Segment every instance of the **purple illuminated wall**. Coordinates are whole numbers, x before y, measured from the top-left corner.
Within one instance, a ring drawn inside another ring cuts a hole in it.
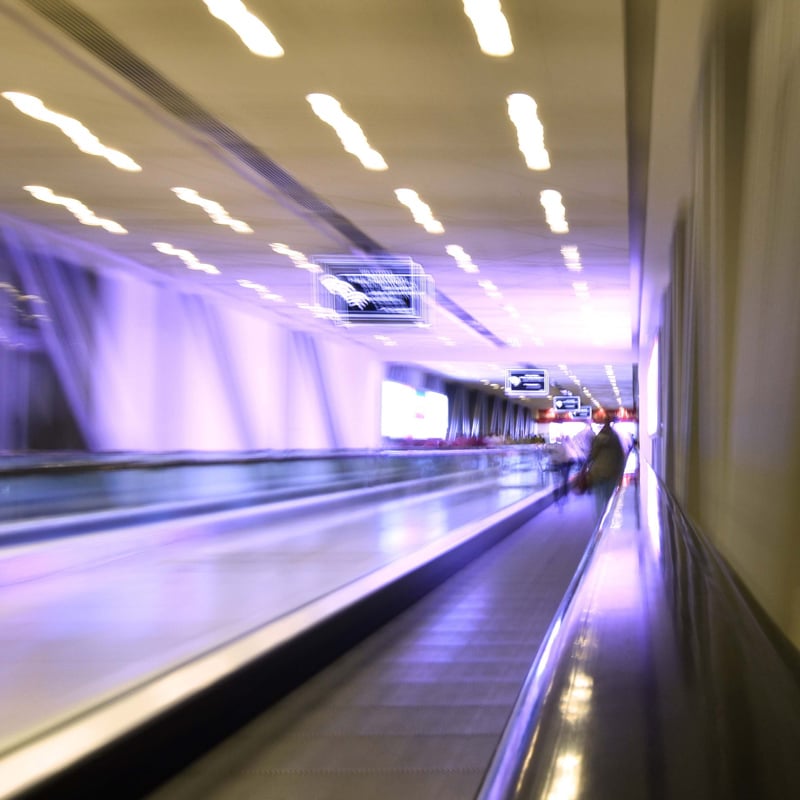
[[[321,337],[280,326],[252,304],[198,290],[115,257],[55,238],[39,229],[0,216],[0,236],[14,238],[16,258],[36,267],[27,254],[58,249],[61,257],[98,276],[95,293],[65,293],[51,284],[47,271],[22,270],[20,282],[30,281],[52,306],[62,310],[40,341],[40,348],[50,357],[67,388],[89,449],[99,451],[142,451],[372,448],[380,445],[380,390],[384,366],[365,349],[353,347],[331,335]],[[30,402],[36,387],[16,387],[21,403]]]

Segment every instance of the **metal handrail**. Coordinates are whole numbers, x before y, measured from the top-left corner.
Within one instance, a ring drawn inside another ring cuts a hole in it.
[[[101,515],[97,524],[106,524],[108,515],[122,525],[132,516],[200,513],[282,501],[317,498],[345,492],[370,492],[427,486],[434,489],[452,483],[488,480],[521,463],[535,477],[540,453],[536,446],[491,448],[432,451],[305,451],[301,453],[193,454],[110,455],[96,458],[30,461],[0,471],[0,527],[47,518],[82,525],[78,515]],[[537,481],[544,487],[544,477]],[[0,538],[7,541],[0,529]]]
[[[762,611],[721,556],[687,518],[651,469],[644,464],[638,476],[618,489],[532,667],[479,792],[479,800],[593,798],[777,798],[800,797],[800,771],[797,754],[800,737],[800,655]]]

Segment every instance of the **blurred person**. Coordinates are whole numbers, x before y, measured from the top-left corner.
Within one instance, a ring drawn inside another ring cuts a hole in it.
[[[569,478],[571,470],[576,461],[576,456],[570,437],[562,436],[549,446],[548,451],[553,471],[558,475],[559,481],[555,491],[555,499],[560,507],[565,502],[569,489]]]
[[[623,472],[625,461],[625,452],[618,434],[613,430],[610,421],[606,421],[593,439],[588,461],[588,473],[590,486],[595,498],[595,503],[598,517],[601,516]]]
[[[572,440],[573,449],[575,453],[576,463],[579,468],[584,466],[589,458],[593,441],[595,436],[591,424],[587,422],[584,427]]]

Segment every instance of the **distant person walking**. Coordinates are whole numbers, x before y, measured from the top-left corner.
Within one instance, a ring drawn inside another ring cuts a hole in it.
[[[571,442],[568,437],[560,437],[557,441],[551,444],[549,448],[549,455],[553,471],[557,473],[559,477],[559,481],[555,491],[555,499],[559,506],[564,504],[568,495],[569,487],[569,478],[571,470],[576,461]]]
[[[590,487],[595,496],[595,502],[598,517],[602,514],[623,472],[625,460],[625,453],[620,438],[607,420],[592,441],[588,464],[588,471]]]
[[[595,435],[590,424],[587,422],[584,427],[578,434],[573,437],[572,441],[576,459],[576,463],[579,468],[583,467],[588,460]]]

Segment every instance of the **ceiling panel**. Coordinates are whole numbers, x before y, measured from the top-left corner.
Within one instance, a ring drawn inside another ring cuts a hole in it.
[[[262,59],[249,52],[229,28],[211,16],[202,0],[58,0],[0,0],[0,90],[33,93],[55,110],[78,118],[105,143],[127,153],[144,167],[140,173],[121,172],[101,159],[81,154],[56,128],[22,115],[8,101],[0,100],[1,210],[137,260],[155,270],[178,274],[251,304],[254,296],[235,282],[244,278],[266,285],[286,299],[281,305],[264,301],[263,313],[293,327],[333,332],[397,362],[419,363],[460,379],[496,381],[506,366],[580,364],[585,385],[605,404],[614,402],[603,366],[613,363],[626,406],[631,404],[632,331],[629,262],[622,4],[612,0],[503,1],[516,49],[509,59],[482,55],[460,2],[364,0],[252,0],[246,5],[269,25],[287,52],[281,59]],[[117,70],[107,62],[132,53],[162,81],[295,180],[385,251],[411,256],[434,278],[438,290],[494,335],[487,339],[443,308],[436,309],[430,329],[392,329],[392,346],[375,338],[382,328],[338,328],[297,306],[312,302],[312,277],[269,247],[278,241],[306,254],[353,252],[354,244],[321,217],[300,206],[204,125],[159,104],[159,93],[138,87],[131,60]],[[390,165],[385,172],[369,172],[343,149],[334,131],[314,116],[305,96],[312,91],[334,94]],[[506,112],[506,95],[524,91],[536,98],[553,167],[541,173],[526,168]],[[63,208],[39,203],[21,187],[37,183],[79,200],[130,230],[123,237],[79,225]],[[180,202],[169,189],[176,186],[192,187],[253,227],[254,233],[244,236],[209,221],[202,209]],[[393,196],[400,186],[416,189],[446,228],[442,235],[427,234]],[[153,241],[167,241],[220,268],[219,276],[190,273],[153,249]],[[562,192],[571,232],[559,236],[548,229],[538,197],[546,187]],[[91,52],[102,36],[79,42],[56,24],[67,9],[104,29],[104,52]],[[467,275],[444,250],[449,243],[463,246],[481,272]],[[579,247],[583,271],[568,271],[560,251],[565,244]],[[477,284],[491,280],[503,297],[492,298]],[[589,299],[576,296],[575,281],[585,282]]]

